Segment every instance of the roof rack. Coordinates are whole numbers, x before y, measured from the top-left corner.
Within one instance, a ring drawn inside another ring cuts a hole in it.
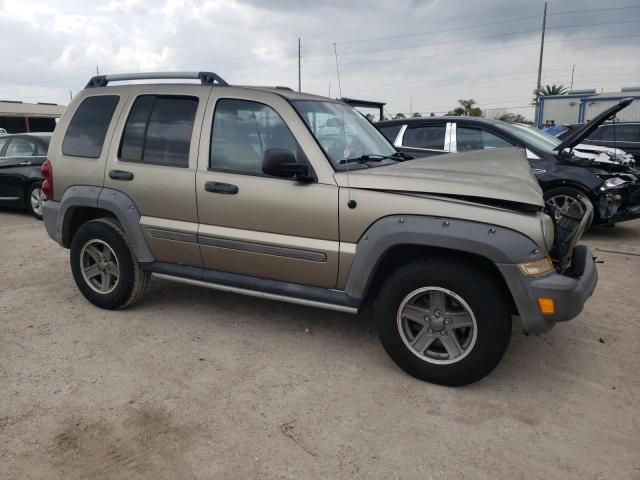
[[[107,75],[102,75],[94,76],[90,79],[85,88],[106,87],[110,81],[144,80],[169,79],[199,79],[203,85],[212,85],[216,84],[226,86],[229,84],[215,73],[211,72],[155,72],[151,73],[131,73]]]

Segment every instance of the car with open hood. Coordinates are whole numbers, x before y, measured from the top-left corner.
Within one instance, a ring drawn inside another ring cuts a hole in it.
[[[541,190],[522,150],[514,148],[467,152],[440,159],[413,159],[397,150],[367,119],[343,102],[278,87],[232,86],[210,71],[94,76],[67,108],[55,131],[44,167],[44,223],[50,237],[70,251],[70,268],[79,291],[93,304],[104,309],[123,309],[140,299],[152,275],[165,280],[354,314],[361,312],[372,314],[383,346],[398,366],[417,378],[447,385],[463,385],[483,378],[498,364],[508,345],[515,316],[528,332],[538,334],[578,315],[597,284],[596,264],[587,246],[577,244],[593,213],[589,205],[582,216],[546,210]],[[158,83],[132,84],[132,80],[191,79],[200,83]]]
[[[487,150],[512,146],[524,149],[531,167],[543,190],[545,200],[560,210],[581,215],[585,212],[587,202],[594,208],[594,224],[611,224],[640,217],[640,171],[635,166],[635,160],[628,158],[617,158],[604,152],[597,152],[581,142],[600,125],[632,102],[631,98],[622,100],[564,139],[559,140],[539,130],[518,124],[511,124],[497,120],[474,117],[431,117],[394,120],[378,122],[376,126],[390,139],[399,150],[414,156],[430,156],[447,153]]]

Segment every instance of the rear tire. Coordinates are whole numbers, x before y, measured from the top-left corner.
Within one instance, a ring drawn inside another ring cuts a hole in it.
[[[150,274],[142,270],[128,242],[126,234],[115,220],[108,218],[102,218],[87,222],[80,227],[73,237],[70,252],[70,263],[75,282],[85,298],[98,307],[108,309],[121,309],[133,304],[139,300],[146,288]]]
[[[41,187],[41,183],[35,183],[29,188],[27,196],[27,206],[32,215],[38,220],[42,220],[42,206],[46,199],[42,191]]]
[[[511,315],[503,290],[491,277],[476,269],[449,260],[425,259],[404,266],[395,271],[383,284],[374,303],[374,315],[380,339],[385,349],[394,362],[407,373],[421,380],[448,386],[461,386],[480,380],[493,370],[501,360],[509,343],[511,334]]]

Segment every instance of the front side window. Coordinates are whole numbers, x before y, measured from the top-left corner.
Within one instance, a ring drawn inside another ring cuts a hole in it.
[[[270,149],[286,149],[293,153],[298,163],[307,163],[307,160],[293,135],[280,115],[272,108],[264,104],[252,101],[231,99],[220,99],[216,105],[211,136],[210,169],[255,175],[264,175],[262,171],[262,163],[265,152]]]
[[[150,95],[143,95],[138,97],[133,105],[125,126],[118,158],[122,161],[188,168],[190,145],[194,121],[199,99],[193,97]]]
[[[325,101],[298,100],[292,103],[336,169],[344,169],[349,160],[357,160],[365,156],[374,157],[389,157],[397,154],[395,149],[378,129],[374,126],[361,114],[350,106],[340,103]],[[374,165],[379,165],[383,162],[379,162]]]
[[[5,156],[10,157],[28,156],[32,156],[36,155],[37,147],[35,143],[29,140],[23,138],[17,137],[11,138],[11,140],[6,150]]]
[[[456,130],[456,135],[457,151],[460,152],[478,150],[497,148],[504,148],[513,146],[512,144],[501,138],[487,131],[473,128],[462,127],[458,126]]]
[[[403,146],[416,148],[440,150],[444,150],[446,131],[446,125],[432,125],[430,126],[420,126],[409,128],[405,131],[403,139]]]
[[[91,158],[98,158],[101,154],[106,134],[119,99],[116,95],[91,96],[84,99],[76,111],[67,129],[63,142],[62,151],[63,155]]]

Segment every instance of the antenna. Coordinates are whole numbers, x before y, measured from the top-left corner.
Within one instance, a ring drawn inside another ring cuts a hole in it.
[[[348,204],[349,208],[354,208],[356,202],[352,202],[351,195],[350,183],[349,170],[349,163],[348,158],[345,158],[346,162],[345,166],[347,181],[347,186]],[[337,47],[335,41],[333,44],[336,63],[336,67],[338,79],[339,95],[340,99],[342,99],[341,85],[340,76],[339,64],[338,60]],[[344,105],[339,105],[342,121],[342,130],[344,143],[346,152],[346,137],[344,117]]]
[[[338,58],[336,43],[335,42],[333,43],[335,56],[336,64],[337,75],[338,79],[339,95],[342,99],[341,85],[340,74]]]
[[[301,92],[301,40],[302,39],[298,38],[298,92]]]

